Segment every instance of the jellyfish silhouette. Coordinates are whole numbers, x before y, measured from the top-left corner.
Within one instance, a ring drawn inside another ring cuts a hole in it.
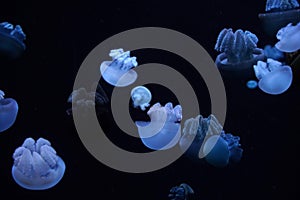
[[[5,94],[1,89],[0,92],[0,132],[2,132],[10,128],[15,122],[17,116],[18,110],[18,105],[16,101],[12,98],[4,98]]]
[[[101,74],[105,81],[114,86],[119,87],[124,87],[129,85],[133,83],[137,78],[137,74],[134,70],[133,68],[137,66],[138,64],[136,60],[136,57],[130,57],[130,51],[123,52],[125,51],[122,48],[118,49],[111,50],[109,56],[113,57],[112,58],[112,61],[106,61],[102,62],[100,66],[100,70]]]
[[[171,148],[177,144],[180,138],[181,132],[181,127],[180,122],[182,118],[182,109],[180,105],[178,105],[173,108],[173,104],[169,102],[163,106],[159,103],[157,103],[150,107],[147,113],[151,120],[151,122],[141,121],[135,121],[138,131],[139,135],[144,145],[149,148],[153,150],[163,150]]]
[[[275,37],[278,30],[290,23],[298,23],[300,20],[300,13],[299,4],[297,0],[267,0],[266,2],[265,9],[265,13],[260,13],[259,12],[258,17],[261,22],[264,32],[271,37]]]
[[[287,65],[284,65],[280,62],[269,58],[268,57],[267,62],[259,61],[256,63],[258,64],[253,66],[257,79],[259,80],[258,85],[259,88],[266,93],[274,95],[280,94],[286,91],[290,86],[292,82],[293,76],[292,72],[291,67]]]
[[[279,40],[275,45],[276,48],[281,51],[289,53],[298,51],[300,48],[300,21],[299,23],[293,26],[292,23],[290,23],[286,26],[280,29],[276,35],[277,39]]]
[[[62,178],[64,174],[65,170],[65,164],[63,160],[57,155],[55,150],[51,146],[50,142],[46,139],[40,138],[36,141],[31,138],[27,138],[22,145],[16,149],[13,155],[14,163],[12,169],[12,174],[13,178],[17,184],[26,189],[33,190],[43,190],[48,189],[56,185]]]
[[[148,88],[147,88],[143,86],[137,86],[131,90],[131,98],[133,102],[133,105],[135,108],[140,106],[141,110],[146,110],[146,107],[148,107],[152,97],[151,93]]]
[[[195,194],[193,190],[188,184],[184,183],[183,183],[178,186],[175,186],[170,189],[169,194],[168,196],[170,200],[190,200],[195,199]]]
[[[249,89],[255,89],[256,88],[258,84],[257,85],[257,81],[253,80],[251,80],[247,81],[247,84],[246,84]]]
[[[222,127],[214,115],[210,115],[208,118],[204,118],[202,115],[198,115],[197,117],[189,119],[185,121],[183,130],[183,134],[179,142],[179,147],[183,150],[185,155],[194,161],[198,163],[204,163],[204,160],[213,166],[218,167],[224,167],[231,163],[235,163],[239,162],[242,156],[243,151],[240,147],[239,142],[240,138],[229,133],[225,134]]]
[[[258,40],[257,36],[249,31],[244,31],[239,29],[234,32],[231,28],[228,29],[224,28],[219,34],[215,46],[215,50],[221,52],[216,58],[215,62],[218,68],[222,74],[228,77],[236,78],[245,77],[245,78],[254,77],[252,66],[259,60],[263,60],[265,57],[262,49],[258,48],[257,45]]]
[[[26,37],[20,25],[16,25],[15,27],[11,24],[7,22],[3,22],[1,23],[0,24],[0,54],[5,57],[14,59],[18,57],[23,53],[26,48],[24,41]]]

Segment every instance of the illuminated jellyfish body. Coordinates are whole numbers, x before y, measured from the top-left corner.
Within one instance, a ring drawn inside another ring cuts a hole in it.
[[[142,111],[146,110],[146,107],[148,107],[152,97],[151,92],[146,87],[142,86],[137,86],[131,90],[131,98],[133,102],[133,105],[136,109],[136,107],[140,107]]]
[[[295,52],[300,49],[300,21],[299,23],[293,26],[292,23],[290,23],[286,26],[280,29],[276,35],[277,39],[279,40],[275,45],[275,47],[279,50],[283,52],[292,53],[290,52]]]
[[[256,63],[258,64],[253,66],[257,79],[259,80],[258,85],[259,88],[266,93],[274,95],[280,94],[286,91],[290,86],[292,82],[293,76],[293,74],[290,66],[286,65],[284,65],[280,62],[269,58],[268,57],[267,62],[259,61]]]
[[[84,114],[89,111],[91,111],[96,107],[97,114],[104,111],[108,111],[106,105],[108,105],[109,100],[104,90],[99,83],[97,86],[96,92],[89,92],[84,88],[80,88],[76,90],[73,91],[70,95],[67,101],[67,102],[72,103],[72,108],[67,109],[67,114],[71,116],[72,112],[76,110],[82,112],[82,114]]]
[[[251,80],[247,81],[247,84],[246,84],[249,89],[255,89],[256,88],[258,84],[257,85],[257,81],[253,80]]]
[[[249,31],[244,31],[239,29],[234,32],[231,28],[228,29],[224,28],[219,34],[215,46],[215,50],[221,52],[216,58],[215,62],[218,68],[222,74],[229,77],[240,78],[242,77],[247,78],[254,76],[253,72],[252,67],[258,60],[263,60],[265,56],[262,49],[257,48],[257,44],[258,40],[257,36]]]
[[[0,92],[0,132],[2,132],[6,130],[12,126],[15,122],[17,116],[18,110],[18,105],[17,103],[14,99],[10,98],[4,98],[4,93],[1,89]]]
[[[161,106],[159,102],[150,107],[147,113],[151,120],[151,122],[141,121],[135,121],[138,131],[139,135],[144,145],[150,149],[155,150],[163,150],[171,148],[177,144],[180,138],[181,132],[181,127],[180,122],[182,118],[182,109],[180,105],[173,107],[172,103],[168,102],[165,106]]]
[[[179,142],[179,147],[183,150],[185,155],[194,161],[198,163],[203,163],[203,158],[208,163],[216,167],[224,167],[231,163],[235,163],[239,162],[242,156],[243,151],[240,147],[239,142],[240,138],[229,133],[226,134],[223,130],[223,128],[213,114],[207,118],[203,118],[200,114],[195,118],[191,118],[185,121],[183,130],[183,134]]]
[[[298,23],[300,20],[300,13],[299,4],[297,0],[267,0],[266,3],[265,9],[265,13],[260,13],[258,16],[262,24],[265,33],[272,37],[275,37],[278,30],[290,23]]]
[[[175,186],[170,189],[169,194],[168,196],[170,200],[187,200],[194,199],[194,192],[192,188],[187,184],[185,183],[183,183],[178,186]]]
[[[275,46],[267,45],[264,48],[264,54],[266,58],[271,58],[275,60],[284,60],[285,56],[283,52],[278,49]]]
[[[133,68],[137,66],[138,64],[136,60],[136,57],[130,57],[130,52],[128,51],[124,52],[124,50],[120,48],[121,49],[117,49],[111,50],[109,56],[113,57],[112,58],[112,61],[106,61],[102,62],[100,66],[100,70],[101,74],[105,81],[114,86],[119,87],[124,87],[129,85],[133,83],[137,78],[137,74],[134,70]]]
[[[4,22],[0,23],[0,52],[1,56],[4,56],[9,58],[13,58],[13,59],[18,57],[23,53],[26,48],[24,41],[26,37],[20,25],[16,25],[15,27],[11,24],[7,22]]]
[[[48,189],[56,185],[62,178],[64,174],[65,170],[65,164],[63,160],[57,155],[55,150],[51,146],[50,142],[46,139],[40,138],[36,141],[31,138],[27,138],[24,142],[22,146],[16,149],[13,155],[14,163],[12,169],[12,174],[13,178],[17,184],[26,189],[33,190],[43,190]]]

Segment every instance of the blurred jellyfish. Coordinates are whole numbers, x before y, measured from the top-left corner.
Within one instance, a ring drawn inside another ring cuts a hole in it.
[[[253,66],[257,79],[259,80],[258,85],[259,88],[266,93],[274,95],[280,94],[286,91],[290,86],[292,82],[293,76],[291,68],[287,65],[284,65],[280,62],[269,58],[268,57],[267,62],[259,61],[256,63],[258,64]]]
[[[257,85],[257,81],[253,80],[249,80],[247,83],[247,87],[250,89],[255,89],[256,88],[258,84]]]
[[[101,74],[105,81],[114,86],[120,87],[124,87],[129,85],[133,83],[137,78],[137,74],[134,70],[133,68],[137,66],[138,64],[136,60],[136,57],[130,57],[130,51],[128,51],[124,52],[122,48],[118,49],[111,50],[109,56],[113,57],[112,58],[112,61],[106,61],[102,62],[100,66],[100,70]]]
[[[173,108],[173,104],[169,102],[165,106],[161,106],[159,102],[150,107],[147,113],[151,120],[151,122],[139,121],[135,122],[138,129],[139,135],[144,145],[149,148],[153,150],[163,150],[171,148],[177,144],[180,138],[181,132],[181,127],[180,122],[182,118],[182,109],[180,105],[178,105]]]
[[[14,99],[10,98],[4,98],[5,94],[1,89],[0,92],[0,132],[2,132],[6,130],[12,126],[15,122],[17,116],[18,110],[18,105],[17,103]]]
[[[243,150],[240,147],[239,142],[240,138],[231,134],[225,134],[222,127],[214,115],[211,115],[207,118],[203,118],[200,114],[195,118],[191,118],[185,121],[183,130],[183,134],[179,142],[180,148],[184,151],[186,156],[199,163],[203,162],[203,157],[210,164],[216,167],[224,167],[231,163],[237,163],[241,158]]]
[[[43,190],[48,189],[56,185],[62,178],[64,174],[65,170],[65,164],[63,160],[57,155],[55,150],[51,146],[50,142],[46,139],[40,138],[35,142],[35,140],[31,138],[27,138],[22,145],[16,149],[13,155],[14,163],[12,169],[12,174],[13,178],[17,184],[26,189],[33,190]]]
[[[194,192],[192,188],[187,184],[185,183],[183,183],[178,186],[175,186],[170,189],[169,194],[168,196],[170,200],[188,200],[195,199]]]
[[[16,25],[15,27],[11,24],[7,22],[4,22],[0,23],[0,54],[13,59],[19,57],[24,51],[26,47],[23,41],[25,40],[26,36],[22,30],[22,29],[20,25]]]
[[[286,26],[280,29],[276,35],[277,39],[279,40],[275,45],[275,47],[279,50],[283,52],[288,52],[286,53],[294,52],[300,49],[300,21],[298,24],[293,26],[292,23],[290,23]]]
[[[276,46],[267,45],[264,48],[264,54],[266,57],[267,58],[271,58],[275,60],[283,60],[285,57],[284,53],[275,47]]]
[[[146,110],[146,106],[147,108],[150,104],[149,103],[151,100],[152,96],[150,90],[143,86],[137,86],[131,90],[131,98],[133,102],[133,105],[135,108],[139,106],[143,111]]]

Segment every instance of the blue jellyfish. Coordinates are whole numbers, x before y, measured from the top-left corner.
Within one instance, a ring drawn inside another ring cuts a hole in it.
[[[290,53],[298,51],[300,48],[300,21],[298,24],[294,25],[291,24],[293,23],[290,23],[284,27],[283,27],[277,32],[276,36],[279,41],[275,44],[275,47],[279,50],[283,52]]]
[[[100,66],[100,70],[101,74],[105,81],[114,86],[120,87],[124,87],[129,85],[133,83],[137,78],[137,73],[135,72],[133,68],[137,66],[138,64],[136,60],[136,57],[130,57],[130,51],[123,52],[125,51],[122,48],[118,49],[111,50],[109,56],[112,57],[112,61],[106,61],[102,62]]]
[[[266,58],[271,58],[275,60],[283,60],[285,57],[284,53],[275,47],[276,46],[267,45],[264,48],[264,54]]]
[[[258,64],[253,66],[257,79],[259,80],[258,85],[259,88],[266,93],[274,95],[280,94],[286,91],[290,86],[292,82],[293,76],[293,74],[290,66],[286,65],[284,65],[280,62],[269,58],[268,57],[267,62],[259,61],[256,63]]]
[[[150,107],[149,111],[147,112],[152,122],[138,121],[135,122],[138,129],[139,135],[144,145],[149,148],[153,150],[163,150],[171,148],[177,144],[180,138],[181,132],[181,127],[180,122],[182,118],[182,109],[180,105],[178,105],[173,108],[173,104],[169,102],[165,106],[161,106],[161,104],[157,103]]]
[[[0,132],[2,132],[6,130],[12,126],[15,122],[17,116],[18,110],[18,104],[17,104],[16,100],[15,100],[11,98],[4,98],[5,93],[1,90],[0,91]]]
[[[258,84],[257,81],[253,80],[249,80],[247,83],[247,87],[250,89],[255,89],[256,88]]]
[[[1,55],[3,55],[9,58],[13,58],[13,59],[18,57],[23,53],[26,48],[24,41],[26,37],[20,25],[16,25],[15,27],[11,24],[7,22],[4,22],[0,23],[0,51]]]
[[[216,167],[224,167],[231,163],[235,163],[239,162],[242,156],[243,150],[239,147],[241,146],[239,143],[240,138],[229,133],[226,134],[223,130],[223,128],[218,121],[214,115],[210,115],[207,119],[200,115],[199,114],[197,117],[186,120],[184,124],[183,133],[182,137],[180,138],[179,145],[182,150],[183,150],[185,155],[198,163],[203,163],[203,158],[208,163]]]
[[[258,16],[259,20],[260,20],[265,33],[274,38],[279,29],[280,29],[290,23],[298,23],[300,20],[300,13],[299,4],[297,0],[267,0],[266,3],[265,9],[265,13],[259,13]]]
[[[62,178],[64,174],[65,170],[65,164],[63,160],[57,155],[55,150],[51,146],[50,142],[46,139],[40,138],[36,141],[31,138],[27,138],[22,145],[16,149],[13,155],[14,163],[12,169],[12,174],[13,178],[17,184],[26,189],[33,190],[43,190],[48,189],[56,185]]]
[[[146,110],[146,106],[147,108],[150,104],[149,103],[151,100],[152,96],[150,90],[143,86],[137,86],[131,90],[131,98],[133,102],[133,105],[135,108],[139,106],[143,111]]]
[[[178,186],[175,186],[170,189],[169,194],[168,196],[170,200],[187,200],[194,199],[194,194],[195,194],[193,190],[188,184],[184,183],[183,183]]]
[[[258,40],[257,36],[249,31],[243,31],[239,29],[234,32],[231,28],[228,29],[224,28],[219,34],[215,46],[215,50],[221,52],[216,58],[215,62],[218,68],[223,75],[230,77],[252,77],[254,76],[253,72],[252,67],[258,60],[263,60],[265,57],[262,49],[258,48],[257,45]]]

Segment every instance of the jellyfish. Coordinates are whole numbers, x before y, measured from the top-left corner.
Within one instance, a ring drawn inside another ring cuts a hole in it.
[[[255,89],[257,86],[258,85],[256,80],[249,80],[247,83],[247,87],[250,89]]]
[[[275,37],[278,30],[290,23],[298,23],[300,20],[300,13],[299,4],[297,0],[267,0],[266,3],[265,9],[265,13],[260,13],[259,12],[258,17],[261,22],[264,32],[273,38]]]
[[[161,106],[161,104],[157,103],[150,107],[147,113],[151,120],[151,122],[141,121],[136,121],[135,123],[138,129],[139,135],[144,145],[150,149],[155,150],[165,150],[171,148],[177,144],[180,138],[181,132],[181,127],[180,122],[182,118],[182,109],[180,105],[176,105],[173,109],[173,104],[169,101],[165,106]]]
[[[1,89],[0,92],[0,132],[2,132],[10,128],[15,122],[17,116],[18,110],[18,105],[16,101],[12,98],[4,98],[5,94]]]
[[[146,106],[147,108],[150,104],[149,103],[151,100],[152,96],[150,90],[143,86],[137,86],[131,90],[131,98],[133,102],[133,105],[135,108],[139,106],[143,111],[146,110]]]
[[[274,46],[269,45],[265,45],[264,50],[264,54],[266,58],[271,58],[275,60],[283,60],[285,57],[284,53],[278,49]]]
[[[229,133],[224,132],[223,128],[214,115],[211,114],[208,118],[204,118],[201,114],[194,118],[191,118],[185,121],[182,135],[179,142],[179,145],[185,155],[197,163],[202,163],[206,162],[215,167],[221,168],[226,166],[230,164],[238,163],[241,159],[243,150],[239,147],[241,146],[239,143],[240,138]]]
[[[283,52],[292,53],[290,52],[295,52],[300,49],[300,21],[298,24],[294,25],[291,24],[293,23],[290,23],[286,26],[282,28],[277,32],[276,36],[279,41],[275,44],[275,47],[279,50]]]
[[[170,200],[189,200],[194,199],[195,196],[193,195],[195,194],[193,190],[188,184],[184,183],[183,183],[178,186],[175,186],[170,189],[169,194],[168,196]]]
[[[100,66],[100,70],[101,74],[105,81],[114,86],[119,87],[124,87],[129,85],[133,83],[137,78],[137,74],[134,70],[133,68],[137,66],[138,64],[136,60],[136,57],[130,57],[130,51],[126,51],[126,52],[125,53],[122,48],[118,49],[111,50],[109,56],[112,57],[112,61],[106,61],[102,62]]]
[[[282,64],[281,62],[269,58],[268,57],[267,62],[259,61],[256,63],[258,64],[253,66],[257,79],[259,80],[258,85],[259,88],[266,93],[274,95],[280,94],[286,91],[290,86],[292,82],[293,76],[292,71],[290,66]]]
[[[26,36],[22,29],[20,25],[16,25],[15,27],[11,24],[7,22],[3,22],[1,23],[0,24],[0,52],[3,56],[14,59],[18,57],[23,53],[26,48],[24,41],[26,37]]]
[[[248,78],[254,76],[252,69],[253,64],[259,60],[263,60],[265,56],[262,49],[258,48],[257,45],[258,40],[257,36],[249,31],[244,31],[239,29],[234,32],[231,28],[228,29],[224,28],[219,34],[215,46],[215,50],[221,52],[216,58],[215,62],[218,68],[222,74],[229,77],[233,77],[237,78],[243,77]]]
[[[18,185],[26,189],[31,190],[43,190],[48,189],[54,187],[58,183],[59,183],[63,176],[66,168],[64,161],[57,155],[55,150],[51,146],[50,142],[44,138],[40,138],[36,141],[31,138],[27,138],[22,145],[16,149],[13,155],[14,163],[12,169],[12,174],[13,178]]]

